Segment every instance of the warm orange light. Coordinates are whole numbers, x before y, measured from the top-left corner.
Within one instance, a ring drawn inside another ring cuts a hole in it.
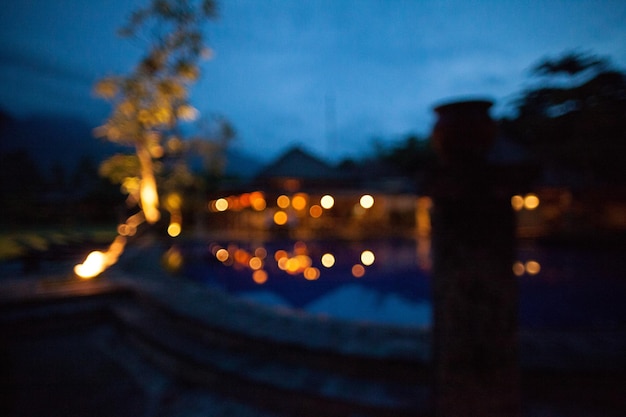
[[[139,212],[129,217],[126,222],[129,226],[135,227],[135,228],[145,221],[145,218],[143,212]]]
[[[216,258],[221,262],[225,262],[229,257],[229,253],[226,249],[222,248],[221,247],[215,254]]]
[[[331,195],[325,195],[321,198],[320,203],[320,205],[325,209],[329,209],[333,207],[335,202],[334,199]]]
[[[288,220],[288,216],[286,212],[282,211],[278,211],[274,214],[273,219],[276,224],[281,226],[286,224]]]
[[[286,269],[285,267],[286,272],[290,273],[291,274],[295,274],[299,272],[301,267],[300,263],[299,263],[298,259],[294,258],[288,258],[286,264]]]
[[[263,211],[266,207],[266,202],[262,192],[256,191],[251,193],[250,194],[250,204],[254,210],[259,211]]]
[[[541,268],[540,264],[536,261],[532,260],[526,262],[525,266],[526,272],[530,275],[535,275],[539,273],[541,269]]]
[[[137,195],[140,189],[140,179],[137,177],[126,177],[122,182],[120,188],[121,192],[129,194],[133,196]]]
[[[321,262],[323,266],[327,268],[331,268],[335,263],[335,257],[330,253],[325,253],[321,258]]]
[[[101,273],[107,268],[117,262],[119,257],[123,251],[126,243],[126,238],[122,236],[117,236],[105,252],[95,251],[91,252],[86,258],[84,262],[75,266],[74,269],[75,274],[81,278],[86,279],[95,277]]]
[[[521,211],[524,206],[524,199],[522,196],[518,195],[514,195],[511,199],[511,204],[512,208],[516,211]]]
[[[260,258],[255,256],[256,257],[251,257],[248,263],[249,267],[254,270],[258,270],[262,268],[263,264],[263,262]]]
[[[307,253],[308,251],[308,249],[306,243],[302,241],[298,241],[294,243],[294,253],[298,255],[302,255]]]
[[[374,204],[374,199],[371,195],[367,194],[361,197],[359,202],[362,208],[368,209],[371,208]]]
[[[92,251],[87,257],[83,263],[75,266],[74,271],[80,278],[87,279],[92,278],[98,275],[103,272],[106,266],[105,263],[105,256],[103,252],[97,251]]]
[[[360,257],[362,262],[364,266],[369,266],[373,264],[375,260],[375,256],[373,252],[368,250],[366,250],[362,252]]]
[[[176,248],[172,248],[166,252],[163,256],[163,261],[167,269],[171,271],[176,271],[182,267],[183,261],[183,257],[180,251]]]
[[[179,118],[186,121],[192,121],[197,119],[200,113],[196,108],[190,105],[180,105],[177,110],[177,114],[178,118]]]
[[[164,150],[162,146],[158,144],[151,144],[153,145],[149,146],[149,151],[152,157],[157,158],[157,159],[163,157],[164,153]]]
[[[287,258],[288,256],[287,252],[283,250],[279,250],[275,252],[274,257],[276,261],[279,261],[280,259]]]
[[[351,270],[352,274],[355,278],[359,278],[363,277],[365,273],[365,269],[363,265],[359,264],[354,264]]]
[[[224,198],[219,198],[219,199],[215,201],[215,207],[217,211],[222,212],[227,210],[229,206],[228,200]]]
[[[237,263],[244,265],[248,264],[248,262],[251,257],[249,253],[242,249],[237,249],[234,254],[234,258]]]
[[[279,259],[278,258],[277,263],[279,269],[283,270],[287,270],[287,265],[290,258],[286,257],[283,257]]]
[[[539,206],[540,202],[540,201],[537,195],[530,193],[531,194],[527,194],[524,198],[524,207],[529,210],[533,210],[535,209]]]
[[[430,236],[432,227],[431,224],[430,212],[432,208],[433,204],[431,197],[418,197],[416,203],[416,221],[417,233],[420,238]]]
[[[134,236],[136,233],[136,226],[133,226],[126,223],[118,225],[117,231],[119,235],[124,236]]]
[[[236,196],[231,196],[227,198],[229,208],[235,211],[239,211],[243,209],[243,207],[241,203],[240,198]]]
[[[140,194],[141,206],[145,216],[146,221],[152,224],[158,222],[160,215],[158,208],[158,197],[155,178],[151,175],[144,177],[141,181],[140,188]]]
[[[181,196],[177,193],[171,193],[166,197],[165,202],[165,208],[169,211],[173,211],[180,210],[182,204],[182,200]]]
[[[305,194],[301,193],[299,193],[294,196],[291,203],[294,209],[299,210],[303,210],[306,208],[307,202],[307,198]]]
[[[525,267],[523,263],[519,261],[516,261],[513,265],[512,269],[515,276],[520,277],[525,273]]]
[[[252,276],[254,282],[258,284],[263,284],[267,281],[268,277],[268,275],[266,271],[259,269],[260,270],[255,270]]]
[[[322,216],[323,211],[322,207],[318,205],[312,205],[309,210],[309,214],[314,218],[318,218]]]
[[[307,280],[316,280],[319,278],[320,274],[320,270],[314,267],[309,267],[304,270],[303,275]]]
[[[245,193],[241,195],[240,194],[239,201],[242,207],[249,207],[251,203],[250,196],[250,194],[249,193]]]
[[[299,269],[304,269],[309,267],[312,265],[312,261],[310,257],[306,255],[297,255],[294,259],[297,261]]]
[[[176,237],[180,235],[182,228],[180,223],[174,222],[168,226],[167,233],[172,237]]]
[[[286,209],[290,204],[290,200],[288,196],[284,195],[280,195],[277,199],[277,206],[283,209]]]
[[[169,152],[175,153],[181,151],[183,147],[183,143],[180,139],[176,137],[172,137],[166,142],[166,146]]]

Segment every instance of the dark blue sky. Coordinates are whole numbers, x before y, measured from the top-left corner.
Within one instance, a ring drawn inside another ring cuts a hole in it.
[[[369,151],[372,137],[397,138],[409,132],[428,134],[433,122],[432,105],[440,100],[467,95],[487,96],[496,100],[495,114],[505,111],[507,102],[529,82],[528,68],[542,57],[574,49],[608,55],[617,66],[626,68],[626,2],[619,0],[432,1],[370,0],[225,0],[219,3],[221,18],[207,28],[214,58],[203,64],[203,78],[193,89],[193,104],[206,114],[222,114],[234,124],[239,136],[234,146],[265,158],[271,158],[290,144],[300,143],[316,153],[334,159]],[[80,0],[24,0],[5,2],[0,17],[0,106],[17,115],[33,113],[71,114],[86,118],[95,126],[105,120],[110,106],[90,94],[94,82],[104,75],[128,72],[136,62],[142,50],[114,34],[132,10],[146,2],[121,0],[95,2]]]

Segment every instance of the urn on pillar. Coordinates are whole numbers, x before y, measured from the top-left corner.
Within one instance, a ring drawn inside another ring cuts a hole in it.
[[[514,253],[514,219],[511,207],[507,181],[500,168],[488,165],[486,156],[495,138],[495,125],[488,112],[492,102],[477,100],[457,102],[435,107],[438,119],[433,132],[434,145],[442,164],[434,173],[430,186],[433,199],[432,220],[434,327],[433,338],[433,352],[435,384],[434,404],[437,416],[519,417],[519,393],[517,359],[517,286],[511,270]]]
[[[437,121],[433,130],[433,145],[435,150],[444,164],[460,164],[464,165],[479,161],[484,160],[494,141],[497,126],[488,114],[493,102],[486,100],[469,100],[446,103],[438,106],[434,110],[437,115]]]

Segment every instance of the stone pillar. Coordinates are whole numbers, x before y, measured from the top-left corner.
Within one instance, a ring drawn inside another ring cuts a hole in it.
[[[434,325],[433,342],[435,388],[434,393],[434,404],[437,416],[446,417],[520,416],[517,326],[517,287],[512,271],[514,252],[514,218],[510,203],[510,189],[500,169],[489,165],[486,160],[486,155],[495,137],[495,125],[488,113],[491,103],[487,101],[465,101],[452,103],[435,108],[438,118],[433,134],[433,142],[441,163],[432,180],[433,272]]]

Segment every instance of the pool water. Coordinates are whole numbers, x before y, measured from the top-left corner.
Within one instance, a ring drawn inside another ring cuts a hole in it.
[[[184,273],[189,279],[258,303],[303,311],[312,314],[351,320],[417,327],[429,327],[432,323],[431,278],[427,260],[423,257],[430,243],[411,239],[378,239],[369,241],[320,240],[307,242],[283,241],[257,243],[249,242],[214,242],[182,248],[185,255]],[[617,250],[597,250],[550,247],[527,244],[520,247],[516,264],[523,265],[521,270],[516,269],[520,293],[519,320],[522,328],[578,328],[626,326],[626,262]],[[293,259],[292,270],[283,267]],[[328,254],[332,254],[333,264],[328,263]],[[296,258],[303,262],[297,265]]]
[[[623,255],[623,248],[588,248],[528,245],[520,247],[518,257],[522,260],[534,259],[541,267],[540,271],[535,275],[524,274],[519,278],[520,322],[523,327],[544,328],[601,329],[626,327],[626,259]]]

